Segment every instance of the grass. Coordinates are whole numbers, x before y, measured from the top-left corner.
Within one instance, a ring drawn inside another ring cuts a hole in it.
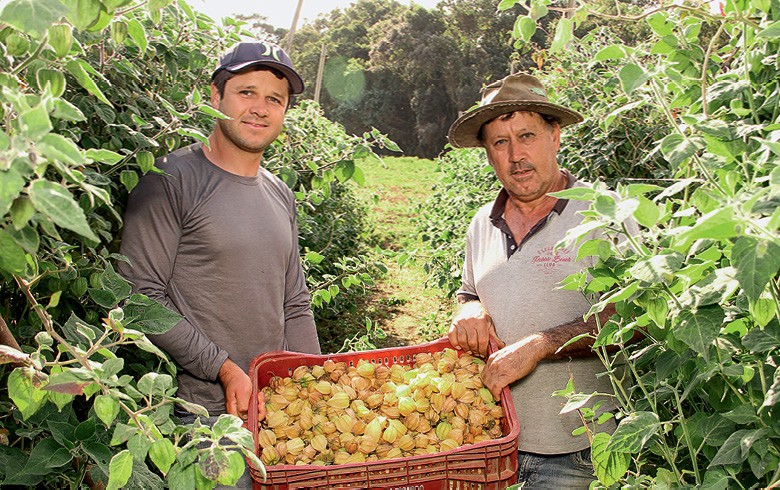
[[[384,339],[378,339],[374,341],[377,348],[414,345],[440,337],[449,325],[451,310],[451,300],[444,298],[442,293],[437,287],[426,287],[427,274],[420,265],[402,258],[423,247],[416,232],[416,220],[419,208],[429,196],[432,185],[438,181],[439,177],[434,161],[409,157],[387,157],[382,160],[368,159],[358,163],[366,178],[364,186],[356,186],[355,193],[358,198],[369,203],[369,221],[373,227],[378,246],[384,249],[388,271],[372,288],[358,307],[357,312],[368,318],[387,335]]]

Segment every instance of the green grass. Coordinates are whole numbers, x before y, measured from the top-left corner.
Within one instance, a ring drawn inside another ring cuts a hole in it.
[[[416,232],[416,222],[419,208],[430,195],[432,185],[438,181],[440,176],[433,161],[409,157],[387,157],[382,160],[368,159],[358,163],[365,175],[365,185],[355,187],[356,197],[370,203],[368,220],[373,226],[376,245],[391,252],[386,253],[388,272],[370,291],[365,303],[357,309],[373,321],[387,334],[387,338],[376,341],[377,347],[387,347],[413,345],[437,338],[445,332],[450,320],[451,301],[443,297],[439,288],[426,286],[427,275],[422,266],[407,260],[401,266],[397,260],[407,253],[413,255],[422,245]]]

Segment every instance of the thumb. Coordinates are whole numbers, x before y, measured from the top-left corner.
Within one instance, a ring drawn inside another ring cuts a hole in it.
[[[490,329],[489,338],[490,345],[494,352],[505,347],[506,343],[502,340],[500,338],[497,334],[494,326]]]

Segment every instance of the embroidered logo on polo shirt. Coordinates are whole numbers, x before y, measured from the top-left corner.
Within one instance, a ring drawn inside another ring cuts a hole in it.
[[[555,273],[557,269],[566,264],[573,262],[575,258],[574,258],[571,250],[567,248],[561,248],[556,251],[553,246],[550,246],[539,249],[531,259],[531,264],[535,265],[543,274],[548,275]]]

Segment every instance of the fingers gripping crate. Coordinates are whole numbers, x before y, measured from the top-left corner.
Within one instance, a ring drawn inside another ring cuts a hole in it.
[[[504,388],[500,398],[504,411],[502,422],[502,437],[437,453],[369,462],[324,466],[302,465],[277,465],[266,467],[267,478],[263,481],[261,472],[250,463],[250,468],[256,490],[304,489],[363,489],[424,490],[485,490],[504,489],[515,482],[518,468],[517,448],[519,433],[519,426],[513,402],[508,388]],[[416,354],[438,352],[452,347],[447,339],[443,339],[416,346],[317,356],[283,351],[270,352],[256,357],[250,365],[250,375],[255,395],[275,376],[289,377],[296,367],[322,365],[327,359],[355,366],[361,360],[388,366],[395,364],[413,365]],[[255,437],[255,453],[259,456],[257,408],[257,397],[253,395],[249,415],[249,428]]]

